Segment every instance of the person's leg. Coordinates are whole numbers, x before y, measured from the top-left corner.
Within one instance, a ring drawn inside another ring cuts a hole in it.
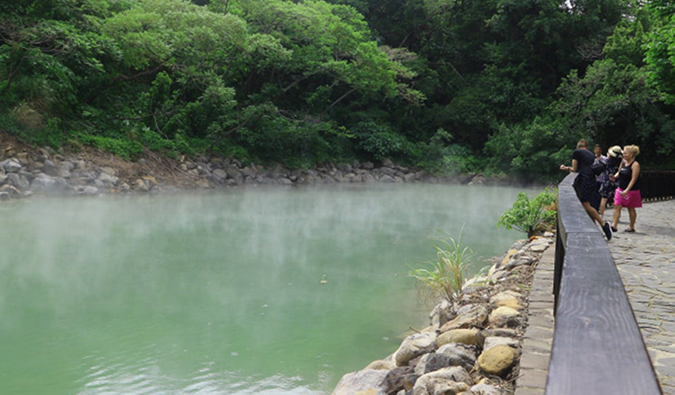
[[[635,224],[637,215],[636,210],[634,207],[628,207],[629,219],[629,229],[635,230]]]
[[[582,204],[584,208],[591,218],[597,222],[602,226],[604,227],[605,223],[605,222],[594,207],[591,206],[590,202],[582,202]]]
[[[612,228],[616,229],[617,228],[621,213],[622,206],[618,205],[615,204],[614,209],[612,225]]]
[[[601,217],[596,209],[592,206],[591,206],[590,202],[581,202],[584,208],[588,214],[592,219],[600,224],[605,235],[608,241],[612,239],[612,232],[609,223],[604,221],[602,217]]]
[[[599,211],[600,216],[604,216],[604,212],[607,204],[608,198],[604,197],[602,197],[600,205],[600,213]]]
[[[587,193],[589,193],[589,198],[591,207],[595,208],[598,212],[600,209],[601,197],[598,190],[596,182],[592,184],[592,186]]]

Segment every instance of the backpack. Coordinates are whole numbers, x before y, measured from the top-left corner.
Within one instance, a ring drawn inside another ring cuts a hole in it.
[[[597,176],[598,175],[602,174],[607,168],[607,167],[606,163],[596,159],[592,165],[591,168],[593,172],[593,174]]]

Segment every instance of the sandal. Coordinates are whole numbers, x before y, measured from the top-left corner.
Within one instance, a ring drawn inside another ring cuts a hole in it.
[[[630,233],[635,232],[635,229],[631,228],[627,228],[626,230],[625,228],[625,232],[629,232]]]
[[[612,226],[611,225],[611,230],[614,232],[618,232],[618,229],[616,227]]]

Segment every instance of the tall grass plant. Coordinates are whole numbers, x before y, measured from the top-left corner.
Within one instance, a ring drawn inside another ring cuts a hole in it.
[[[433,297],[441,297],[453,302],[462,295],[462,288],[466,280],[467,269],[470,265],[474,253],[472,249],[462,245],[461,232],[458,241],[449,235],[434,238],[434,247],[436,251],[436,259],[428,263],[426,268],[419,268],[411,270],[409,274],[417,280],[418,290],[429,293]]]

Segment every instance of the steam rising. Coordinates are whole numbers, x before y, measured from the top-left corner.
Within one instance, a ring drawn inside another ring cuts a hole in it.
[[[37,199],[0,204],[4,234],[0,241],[3,256],[0,262],[0,364],[9,379],[0,382],[0,393],[146,393],[283,393],[328,393],[342,374],[388,354],[396,347],[395,340],[410,326],[425,326],[427,310],[415,300],[414,282],[406,273],[435,255],[428,237],[442,229],[457,238],[464,225],[463,243],[476,251],[479,260],[503,253],[520,234],[496,229],[498,216],[512,205],[519,190],[510,188],[406,184],[398,185],[239,189],[222,193],[70,199]]]

